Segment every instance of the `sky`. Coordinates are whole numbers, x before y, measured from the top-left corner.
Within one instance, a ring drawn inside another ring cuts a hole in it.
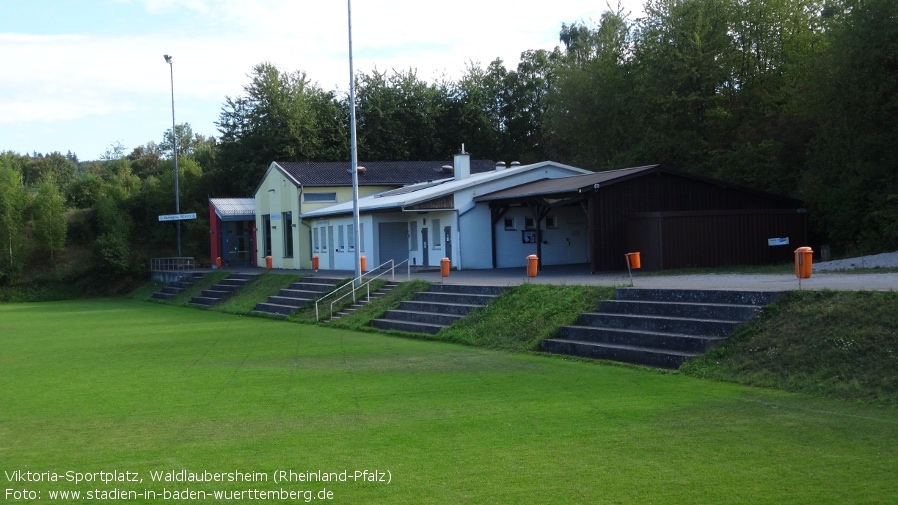
[[[176,123],[189,123],[195,133],[218,137],[216,124],[226,97],[240,97],[254,65],[267,61],[286,71],[302,71],[323,89],[346,93],[349,87],[348,2],[327,0],[0,0],[0,152],[32,153],[73,152],[83,161],[97,159],[113,145],[121,142],[127,152],[150,141],[158,143],[172,124],[172,88]],[[558,34],[563,23],[583,22],[594,25],[608,6],[603,0],[455,0],[441,4],[424,0],[357,0],[351,4],[353,61],[356,73],[414,69],[420,79],[432,82],[444,76],[456,80],[470,64],[485,66],[500,57],[510,70],[516,67],[521,52],[532,49],[551,49],[559,45]],[[635,17],[642,11],[642,0],[621,0],[621,5]],[[165,62],[164,54],[173,56],[171,67]]]

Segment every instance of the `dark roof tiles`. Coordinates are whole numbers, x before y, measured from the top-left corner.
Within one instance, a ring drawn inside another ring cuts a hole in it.
[[[363,162],[359,161],[357,166],[366,168],[365,172],[360,171],[358,179],[360,186],[394,185],[399,186],[438,179],[452,177],[451,173],[443,171],[442,166],[452,165],[451,161],[393,161]],[[350,168],[350,162],[276,162],[287,174],[302,186],[348,186],[352,184]],[[488,160],[470,160],[471,174],[493,171],[496,163]]]

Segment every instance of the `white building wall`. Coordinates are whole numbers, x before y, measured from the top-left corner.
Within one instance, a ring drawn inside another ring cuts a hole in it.
[[[588,263],[588,239],[586,214],[577,206],[555,208],[541,223],[542,235],[542,262],[543,266],[554,265]],[[535,232],[537,228],[526,228],[526,220],[533,215],[529,208],[521,207],[512,207],[495,226],[497,259],[497,268],[525,267],[527,255],[537,254],[537,243],[524,243],[523,237],[525,232]],[[554,217],[556,228],[547,228],[547,222]],[[512,226],[507,230],[505,220],[512,220]]]

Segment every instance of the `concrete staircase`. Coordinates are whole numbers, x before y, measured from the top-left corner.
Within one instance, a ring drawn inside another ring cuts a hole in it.
[[[308,276],[292,284],[289,288],[280,290],[278,295],[270,296],[266,302],[257,303],[252,313],[272,316],[285,317],[325,294],[333,290],[339,285],[345,283],[347,279]]]
[[[540,347],[546,352],[625,362],[654,367],[676,369],[684,362],[724,343],[725,339],[740,326],[756,318],[761,309],[782,296],[781,292],[704,290],[636,289],[616,289],[615,300],[605,300],[598,303],[597,312],[581,314],[577,325],[562,327],[555,338],[544,340]]]
[[[179,294],[192,284],[206,275],[206,272],[190,272],[192,273],[185,274],[177,281],[167,283],[161,290],[152,294],[151,298],[159,300],[168,300]]]
[[[221,280],[216,284],[207,289],[203,290],[199,296],[191,298],[189,305],[205,307],[211,306],[230,296],[260,274],[253,273],[235,273],[226,278]]]
[[[375,291],[370,293],[370,298],[366,297],[367,292],[363,292],[356,302],[340,311],[335,313],[331,318],[325,321],[326,322],[335,320],[352,313],[376,299],[387,293],[400,284],[398,282],[388,281],[388,282]]]
[[[398,309],[387,311],[381,319],[372,320],[370,325],[380,329],[435,334],[464,317],[473,310],[484,306],[502,293],[506,288],[495,286],[475,286],[432,284],[428,291],[416,293],[411,301],[403,301]]]

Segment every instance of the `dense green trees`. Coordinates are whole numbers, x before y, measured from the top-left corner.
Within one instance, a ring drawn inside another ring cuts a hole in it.
[[[869,252],[898,248],[898,36],[898,3],[893,0],[646,0],[644,17],[633,19],[620,8],[606,12],[594,26],[581,21],[563,25],[555,51],[524,50],[515,69],[496,59],[485,66],[471,61],[457,81],[444,78],[432,83],[419,79],[414,69],[356,75],[359,157],[363,160],[449,160],[462,144],[478,158],[527,163],[550,159],[598,171],[656,162],[802,198],[809,207],[815,243],[830,243],[840,252]],[[60,200],[84,218],[76,235],[94,251],[97,265],[114,276],[135,271],[143,256],[174,254],[175,227],[159,223],[156,216],[174,211],[173,134],[177,136],[182,212],[197,212],[199,219],[183,224],[184,253],[201,258],[208,254],[207,196],[249,197],[271,161],[345,161],[349,160],[348,94],[323,90],[301,71],[286,71],[264,62],[254,66],[240,96],[226,97],[219,117],[217,138],[198,134],[186,123],[131,151],[116,143],[98,161],[82,162],[72,153],[30,154],[0,153],[0,283],[17,276],[32,249],[56,258],[66,234],[57,229]]]

